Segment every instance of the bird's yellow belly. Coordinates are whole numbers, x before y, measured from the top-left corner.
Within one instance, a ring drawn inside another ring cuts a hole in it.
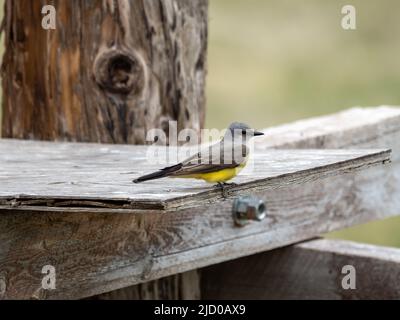
[[[190,178],[201,179],[211,183],[221,182],[225,182],[233,178],[242,170],[245,165],[244,164],[235,168],[230,168],[224,169],[214,172],[197,174],[181,176],[176,176],[179,178]]]

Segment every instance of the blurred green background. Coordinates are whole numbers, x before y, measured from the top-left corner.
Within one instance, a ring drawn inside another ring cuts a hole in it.
[[[258,127],[274,125],[301,118],[329,113],[356,105],[368,106],[385,104],[400,105],[400,1],[396,0],[325,1],[317,0],[210,0],[210,16],[209,69],[207,88],[208,107],[207,125],[211,127],[223,127],[232,119],[242,119]],[[341,28],[341,7],[346,4],[355,5],[357,12],[357,31],[346,31]]]
[[[223,128],[233,120],[239,119],[259,128],[280,124],[298,119],[330,113],[354,106],[400,105],[400,0],[366,0],[350,1],[328,0],[209,0],[209,43],[207,93],[207,127]],[[378,244],[400,247],[400,218],[392,218],[333,233],[327,236]],[[355,5],[357,12],[357,31],[344,31],[341,26],[341,7],[348,4]],[[0,0],[2,15],[4,0]]]

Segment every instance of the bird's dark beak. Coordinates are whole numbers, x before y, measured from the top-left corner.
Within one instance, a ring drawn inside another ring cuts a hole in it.
[[[254,136],[259,136],[264,135],[264,133],[259,131],[254,130],[256,131],[254,131]]]

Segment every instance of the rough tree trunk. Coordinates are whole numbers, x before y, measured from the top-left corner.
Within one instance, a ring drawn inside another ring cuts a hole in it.
[[[168,135],[168,122],[175,119],[178,123],[178,129],[191,128],[198,130],[203,126],[205,111],[205,87],[207,36],[207,0],[55,0],[51,1],[33,0],[6,0],[4,26],[6,48],[2,69],[3,91],[3,108],[2,137],[12,138],[139,144],[145,143],[145,133],[148,128],[163,128]],[[198,297],[196,273],[188,273],[133,287],[126,291],[120,291],[108,297],[153,298],[191,298]],[[41,7],[52,3],[56,9],[56,30],[43,30]]]
[[[5,28],[6,50],[3,62],[3,137],[33,139],[87,141],[109,143],[145,143],[145,130],[152,128],[161,128],[168,132],[168,120],[178,120],[178,130],[185,128],[201,129],[204,120],[207,31],[207,0],[67,0],[44,1],[40,0],[5,0]],[[56,30],[46,30],[42,28],[42,5],[53,4],[57,11]]]

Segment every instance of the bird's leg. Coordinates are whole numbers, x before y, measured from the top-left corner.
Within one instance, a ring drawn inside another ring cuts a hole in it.
[[[237,186],[237,183],[231,182],[232,183],[223,182],[222,184],[225,186],[233,186],[231,187],[236,186]]]
[[[212,187],[218,188],[221,188],[222,190],[223,184],[221,182],[217,182],[217,184]]]
[[[221,189],[223,198],[225,199],[229,196],[228,195],[227,191],[232,187],[237,186],[237,184],[236,183],[218,182],[216,183],[218,184],[214,186],[217,187]]]
[[[226,187],[225,183],[219,182],[218,181],[216,185],[214,185],[214,187],[219,188],[221,189],[223,198],[225,199],[227,198]]]

